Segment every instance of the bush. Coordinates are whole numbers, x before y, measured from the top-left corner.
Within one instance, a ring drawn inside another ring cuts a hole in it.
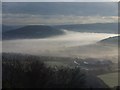
[[[79,68],[74,68],[62,67],[58,67],[52,68],[54,67],[49,67],[41,61],[41,58],[39,57],[34,56],[30,55],[15,54],[3,53],[2,57],[3,62],[2,63],[3,70],[2,74],[3,74],[2,82],[3,88],[78,88],[85,87],[85,75],[83,74]]]

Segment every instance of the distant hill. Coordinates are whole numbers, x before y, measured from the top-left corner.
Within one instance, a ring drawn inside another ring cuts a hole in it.
[[[114,37],[110,37],[102,40],[98,43],[107,44],[117,44],[120,37],[120,36],[116,36]]]
[[[14,25],[16,26],[12,25],[2,25],[2,32],[7,32],[8,31],[17,29],[22,27],[24,26],[17,25],[19,26]]]
[[[116,23],[95,23],[91,24],[78,24],[64,25],[57,25],[54,27],[61,29],[66,29],[71,31],[82,32],[88,32],[101,33],[118,33],[118,24]]]
[[[29,39],[42,38],[51,37],[52,36],[64,34],[65,33],[61,30],[54,28],[50,26],[42,25],[29,25],[31,26],[27,26],[13,30],[11,30],[4,32],[3,32],[2,36],[3,34],[3,39]]]

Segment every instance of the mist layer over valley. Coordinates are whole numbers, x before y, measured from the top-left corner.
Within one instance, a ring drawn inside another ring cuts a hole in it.
[[[112,58],[117,58],[117,53],[118,55],[117,49],[118,49],[116,44],[116,46],[112,46],[110,45],[106,46],[98,44],[97,43],[102,40],[106,38],[117,36],[117,34],[98,33],[78,32],[77,32],[65,30],[62,29],[62,30],[65,34],[57,36],[49,37],[50,38],[34,39],[26,39],[8,40],[3,40],[3,52],[9,52],[20,53],[36,55],[50,56],[67,57],[79,57],[86,58],[84,57],[90,58],[88,57],[95,58],[109,58],[114,59]]]

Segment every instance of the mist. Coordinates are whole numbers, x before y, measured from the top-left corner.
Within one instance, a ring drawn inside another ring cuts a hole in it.
[[[3,45],[2,48],[3,49],[2,52],[7,52],[22,53],[36,55],[53,56],[65,57],[66,55],[67,57],[80,56],[92,57],[94,56],[98,57],[98,55],[102,57],[104,56],[106,57],[108,56],[102,53],[101,54],[102,49],[105,54],[106,51],[109,55],[108,57],[112,54],[116,54],[111,56],[113,56],[117,55],[117,47],[112,48],[112,49],[107,47],[107,49],[105,48],[100,48],[92,46],[92,47],[89,45],[93,45],[97,42],[103,39],[110,37],[117,36],[117,34],[98,33],[93,33],[83,32],[85,33],[70,31],[66,30],[62,30],[66,33],[64,35],[56,36],[48,38],[40,39],[33,39],[11,40],[3,40],[2,45]],[[98,46],[101,47],[103,46]],[[79,50],[78,48],[79,46]],[[99,49],[99,53],[98,51]]]

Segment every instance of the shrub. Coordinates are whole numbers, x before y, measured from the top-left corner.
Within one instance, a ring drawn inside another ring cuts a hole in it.
[[[79,68],[74,68],[62,67],[58,67],[52,68],[54,67],[49,67],[41,61],[41,58],[39,57],[34,56],[30,55],[15,54],[3,53],[2,58],[2,67],[3,73],[2,71],[3,76],[2,81],[3,88],[78,88],[85,87],[85,76],[81,71]]]

